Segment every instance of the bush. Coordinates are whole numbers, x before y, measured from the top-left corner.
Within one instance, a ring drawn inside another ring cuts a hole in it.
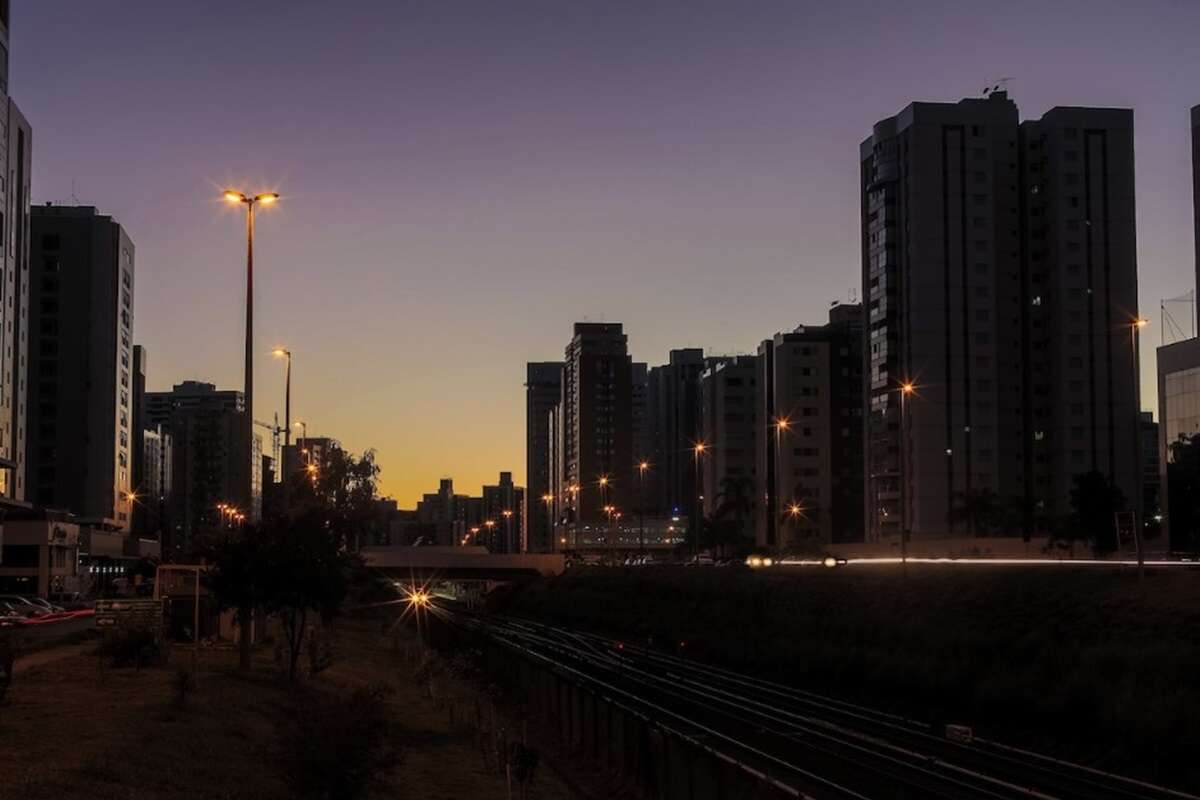
[[[158,638],[153,631],[142,628],[129,628],[121,627],[106,633],[97,650],[97,656],[110,660],[111,665],[115,667],[134,666],[140,669],[143,664],[161,660],[165,655]]]
[[[385,685],[374,685],[353,690],[349,695],[312,693],[300,704],[293,729],[283,733],[284,773],[293,796],[326,800],[352,800],[365,796],[380,783],[388,770],[399,764],[400,752],[394,741],[394,725],[384,704],[391,689]]]

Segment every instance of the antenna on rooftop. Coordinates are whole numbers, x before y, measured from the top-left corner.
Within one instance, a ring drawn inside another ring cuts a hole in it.
[[[1011,77],[1002,77],[993,84],[988,86],[983,89],[982,93],[984,97],[990,96],[993,92],[1006,91],[1008,82],[1009,82],[1015,79]]]

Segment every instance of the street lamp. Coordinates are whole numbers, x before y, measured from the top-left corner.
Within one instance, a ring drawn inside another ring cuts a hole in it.
[[[489,519],[484,522],[484,525],[487,529],[487,541],[489,548],[494,544],[492,541],[493,530],[496,524],[494,520]]]
[[[644,553],[645,547],[644,506],[645,502],[644,491],[644,484],[645,474],[649,466],[648,462],[644,460],[638,464],[639,488],[639,552]]]
[[[292,362],[292,354],[289,349],[281,347],[276,347],[273,351],[274,357],[283,357],[286,359],[285,374],[285,419],[284,434],[285,438],[284,445],[286,447],[290,445],[290,433],[291,429],[290,414],[290,382]]]
[[[789,430],[791,423],[789,418],[781,416],[776,418],[772,426],[775,430],[774,453],[774,486],[768,486],[767,501],[768,505],[766,519],[772,528],[777,524],[775,510],[779,504],[778,500],[784,495],[780,488],[782,483],[781,472],[781,440],[783,433]],[[780,537],[772,535],[775,531],[768,531],[768,541],[774,539],[777,546],[782,547],[783,543]]]
[[[504,553],[513,552],[512,529],[512,524],[513,511],[510,509],[503,509],[502,514],[505,519],[505,531],[506,539],[504,545]]]
[[[246,459],[247,465],[246,498],[248,507],[252,509],[253,497],[253,395],[253,268],[254,212],[257,205],[270,206],[279,200],[279,195],[274,192],[265,192],[250,196],[238,190],[228,189],[222,195],[227,202],[245,205],[247,214],[246,310],[244,383],[245,429],[247,448]]]
[[[1134,535],[1139,581],[1144,579],[1144,562],[1142,518],[1143,514],[1143,465],[1141,455],[1140,378],[1140,359],[1139,336],[1141,330],[1150,323],[1146,318],[1136,317],[1130,325],[1134,378],[1133,427],[1134,449],[1131,455],[1131,461],[1134,466],[1135,474],[1134,488],[1135,492],[1134,505]],[[1119,548],[1119,530],[1117,530],[1118,542]]]
[[[701,510],[700,505],[700,458],[706,452],[707,446],[703,441],[696,443],[693,448],[694,466],[693,519],[693,550],[697,563],[699,563],[699,545]]]
[[[907,405],[909,397],[915,394],[915,385],[910,381],[906,381],[900,385],[901,421],[901,442],[900,485],[901,515],[901,551],[902,569],[906,575],[907,569],[907,546],[909,535],[908,492],[907,487],[909,478],[908,461],[909,442]]]
[[[546,493],[541,498],[544,504],[546,513],[546,518],[548,529],[548,535],[551,547],[551,553],[554,549],[555,530],[554,527],[552,505],[554,498],[554,494]]]

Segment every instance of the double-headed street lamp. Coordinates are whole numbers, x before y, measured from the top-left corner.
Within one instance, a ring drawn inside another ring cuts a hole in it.
[[[513,547],[512,532],[512,523],[513,511],[510,509],[505,509],[501,512],[505,520],[505,534],[506,540],[504,544],[504,552],[514,552],[509,548]]]
[[[276,192],[265,192],[250,196],[238,190],[229,189],[222,194],[226,201],[245,205],[247,212],[247,264],[244,391],[245,417],[245,433],[247,437],[246,465],[247,469],[246,496],[247,507],[252,509],[254,467],[253,462],[253,349],[252,345],[253,331],[253,268],[254,212],[257,205],[272,205],[280,199]]]

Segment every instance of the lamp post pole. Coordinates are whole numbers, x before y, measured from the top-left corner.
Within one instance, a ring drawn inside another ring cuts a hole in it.
[[[909,475],[907,460],[909,445],[908,426],[908,397],[916,391],[914,385],[910,382],[905,382],[900,388],[901,419],[900,478],[901,524],[901,550],[902,570],[907,576],[907,555],[909,532],[908,495],[907,487]]]
[[[1141,451],[1140,384],[1140,360],[1139,337],[1140,330],[1148,324],[1148,320],[1138,317],[1131,325],[1131,342],[1134,373],[1134,391],[1133,414],[1134,450],[1130,457],[1135,467],[1135,480],[1133,485],[1135,490],[1133,526],[1139,581],[1144,579],[1143,518],[1143,463]]]
[[[644,554],[645,548],[644,504],[645,503],[644,488],[644,481],[645,473],[649,466],[648,462],[642,461],[638,464],[639,486],[638,511],[639,517],[639,552]]]
[[[255,207],[259,204],[268,205],[275,203],[280,197],[277,193],[269,192],[248,196],[242,192],[230,189],[224,192],[225,199],[230,202],[245,204],[247,211],[246,311],[244,385],[245,423],[244,430],[247,440],[246,465],[247,469],[246,492],[246,507],[253,516],[253,485],[254,479],[253,446],[253,264]]]

